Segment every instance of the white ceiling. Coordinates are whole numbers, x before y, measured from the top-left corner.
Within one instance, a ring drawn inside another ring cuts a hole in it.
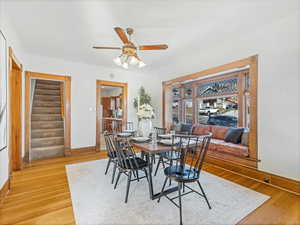
[[[293,5],[273,8],[274,4],[285,4],[283,0],[157,0],[125,0],[121,1],[113,0],[102,1],[58,0],[5,0],[5,12],[19,37],[26,52],[41,55],[109,67],[115,66],[111,60],[119,54],[118,50],[93,50],[92,45],[107,46],[122,46],[112,27],[119,26],[124,28],[129,27],[135,28],[134,40],[139,44],[154,44],[165,43],[169,45],[169,49],[162,51],[145,51],[138,53],[148,66],[146,70],[157,70],[161,68],[171,67],[180,61],[189,60],[189,55],[209,54],[208,46],[213,46],[234,35],[239,35],[263,24],[271,23],[273,19],[273,14],[285,16],[292,10]]]

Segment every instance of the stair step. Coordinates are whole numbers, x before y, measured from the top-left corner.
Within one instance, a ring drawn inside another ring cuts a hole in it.
[[[61,82],[59,81],[48,80],[44,80],[38,79],[37,81],[36,79],[36,84],[45,84],[56,85],[60,85]]]
[[[32,114],[31,117],[31,121],[62,121],[62,115],[60,114]]]
[[[37,83],[35,87],[37,88],[35,89],[40,89],[55,90],[60,90],[60,85],[54,84],[56,85],[50,84]]]
[[[31,148],[31,152],[30,156],[31,160],[35,160],[45,158],[57,157],[64,156],[64,145],[56,145],[58,146],[43,147]]]
[[[59,107],[33,107],[32,112],[34,114],[60,114],[61,112],[61,108]]]
[[[38,95],[47,95],[56,96],[60,96],[60,90],[56,90],[46,89],[36,88],[35,90],[35,94]]]
[[[37,101],[60,101],[61,99],[61,97],[59,96],[43,95],[39,95],[35,94],[34,97],[34,102]]]
[[[57,129],[33,129],[31,132],[31,138],[37,138],[54,137],[64,137],[64,130],[63,128],[59,128]]]
[[[64,124],[63,121],[32,121],[31,126],[32,129],[51,129],[60,128],[64,128]]]
[[[33,106],[34,107],[59,107],[61,106],[61,102],[59,101],[34,101]]]
[[[45,147],[49,146],[64,145],[64,137],[45,137],[41,138],[32,138],[31,141],[31,146],[32,148],[37,147]]]

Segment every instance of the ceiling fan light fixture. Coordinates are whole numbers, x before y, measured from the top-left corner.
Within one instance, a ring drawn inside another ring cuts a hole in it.
[[[129,63],[130,65],[134,65],[138,64],[139,60],[134,56],[130,56],[129,59]]]
[[[113,60],[116,65],[121,66],[122,64],[121,57],[119,56],[113,59]]]
[[[145,67],[146,65],[144,62],[140,60],[138,64],[139,68]]]
[[[128,69],[128,64],[129,63],[125,62],[122,64],[123,68]]]

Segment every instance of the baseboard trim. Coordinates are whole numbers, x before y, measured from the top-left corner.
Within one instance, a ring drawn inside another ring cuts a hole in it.
[[[71,149],[71,155],[82,154],[90,153],[95,152],[96,152],[96,146],[86,146],[88,147],[75,148]]]
[[[208,156],[205,161],[208,163],[234,173],[250,178],[268,185],[270,185],[289,192],[293,193],[297,195],[300,195],[300,181],[298,181],[288,178],[273,174],[253,168],[248,167],[241,165],[235,164],[231,162],[230,163],[225,161],[214,158]]]
[[[0,205],[1,205],[4,199],[8,193],[10,189],[10,176],[8,179],[0,190]]]

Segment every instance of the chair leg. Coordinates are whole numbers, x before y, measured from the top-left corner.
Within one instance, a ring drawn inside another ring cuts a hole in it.
[[[171,168],[173,165],[173,160],[171,158],[170,163]],[[172,182],[170,178],[169,181],[169,186],[171,186]]]
[[[203,189],[198,179],[197,182],[204,197],[208,205],[209,209],[211,209],[211,206],[209,202]]]
[[[149,180],[147,170],[148,169],[144,168],[144,172],[148,183],[149,183]]]
[[[139,178],[139,172],[140,171],[136,170],[137,181],[139,182],[140,181]]]
[[[115,162],[113,170],[112,180],[111,183],[113,184],[114,183],[114,179],[116,171],[117,166],[117,162]]]
[[[183,183],[183,193],[185,193],[185,183]]]
[[[126,192],[125,202],[126,204],[128,200],[128,196],[130,187],[131,179],[132,171],[130,171],[128,175],[127,185]]]
[[[157,202],[159,203],[164,191],[168,178],[169,177],[166,177],[164,183],[159,197]]]
[[[178,187],[179,201],[179,205],[180,219],[180,225],[184,224],[182,222],[182,209],[181,194],[181,188],[182,184],[178,182]]]
[[[121,172],[122,171],[119,171],[116,181],[115,186],[114,184],[114,189],[116,189],[118,183],[120,178]]]
[[[105,172],[105,176],[107,174],[109,167],[111,163],[111,160],[113,159],[109,158]]]
[[[158,169],[162,160],[162,156],[160,156],[159,159],[155,172],[154,176],[156,176],[158,171]]]

